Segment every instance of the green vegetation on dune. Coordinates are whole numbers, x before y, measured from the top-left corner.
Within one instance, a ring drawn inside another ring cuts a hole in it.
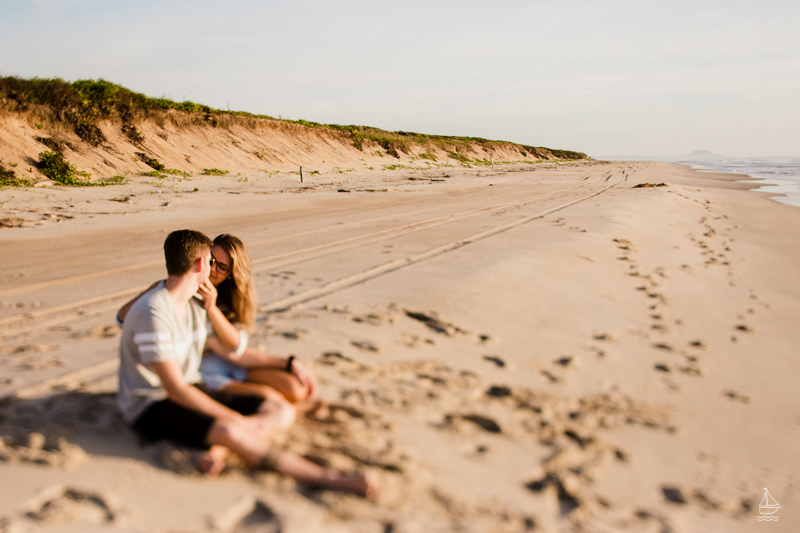
[[[204,168],[202,174],[204,175],[221,176],[229,174],[229,170],[223,170],[215,168]]]
[[[214,127],[222,115],[249,117],[259,119],[279,120],[312,128],[322,128],[348,134],[355,148],[363,150],[365,141],[375,142],[389,155],[399,158],[401,153],[410,154],[412,146],[438,147],[462,163],[469,159],[459,151],[469,149],[477,145],[486,149],[499,148],[513,149],[523,158],[588,159],[584,153],[535,147],[502,141],[495,141],[473,137],[431,135],[401,131],[391,132],[368,126],[325,124],[303,120],[276,119],[269,116],[237,111],[221,110],[189,101],[178,102],[165,98],[153,98],[102,79],[69,82],[59,79],[0,77],[0,108],[21,112],[30,111],[45,115],[55,121],[67,123],[82,140],[96,146],[107,140],[97,124],[101,119],[116,119],[122,121],[122,131],[133,144],[139,145],[144,139],[135,126],[137,121],[154,113],[172,110],[196,115]]]
[[[0,186],[31,186],[35,184],[34,180],[22,177],[18,177],[13,169],[7,169],[0,163]]]

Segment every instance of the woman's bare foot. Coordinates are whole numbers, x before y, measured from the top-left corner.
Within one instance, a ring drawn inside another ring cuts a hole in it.
[[[323,400],[310,400],[306,399],[292,404],[298,415],[304,415],[308,418],[316,420],[323,420],[329,417],[330,412],[328,407],[328,403]]]
[[[192,452],[192,458],[198,470],[205,475],[210,476],[217,476],[222,472],[226,465],[226,459],[230,454],[230,450],[223,446],[216,445],[207,450],[197,450]]]
[[[327,484],[326,488],[350,492],[352,492],[362,497],[371,499],[375,497],[377,493],[377,481],[373,472],[366,472],[358,471],[356,472],[339,474]]]

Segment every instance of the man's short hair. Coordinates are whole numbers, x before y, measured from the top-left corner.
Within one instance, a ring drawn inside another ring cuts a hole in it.
[[[181,276],[189,272],[195,260],[204,255],[213,247],[213,243],[208,236],[200,232],[192,230],[178,230],[169,234],[164,243],[164,248],[167,271],[169,275]]]

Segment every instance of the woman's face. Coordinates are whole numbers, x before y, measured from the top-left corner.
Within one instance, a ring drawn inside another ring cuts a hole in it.
[[[232,265],[232,261],[228,253],[224,249],[217,245],[215,245],[211,250],[212,257],[215,261],[211,268],[209,279],[214,286],[216,287],[224,281],[231,275]]]

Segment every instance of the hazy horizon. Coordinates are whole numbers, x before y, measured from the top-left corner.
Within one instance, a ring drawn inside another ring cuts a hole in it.
[[[0,27],[0,75],[109,80],[150,96],[167,95],[178,101],[190,100],[220,108],[326,123],[369,125],[388,130],[488,138],[584,152],[593,157],[626,155],[677,157],[701,149],[734,157],[794,157],[800,133],[800,36],[794,22],[800,19],[800,3],[784,1],[680,2],[647,5],[631,1],[550,3],[510,0],[486,4],[472,1],[408,2],[402,3],[349,0],[333,3],[312,0],[255,2],[236,0],[227,3],[147,0],[133,4],[80,0],[6,0]]]

